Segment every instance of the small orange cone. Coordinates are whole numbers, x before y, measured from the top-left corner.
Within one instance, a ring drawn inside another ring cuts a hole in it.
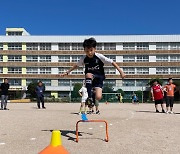
[[[69,154],[69,153],[62,145],[62,143],[61,134],[59,130],[54,130],[52,133],[51,142],[49,146],[48,146],[40,152],[38,153],[41,154]]]

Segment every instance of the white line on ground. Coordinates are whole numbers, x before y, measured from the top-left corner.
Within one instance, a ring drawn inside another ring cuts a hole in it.
[[[0,142],[0,145],[4,145],[6,144],[2,142],[1,144]]]
[[[35,138],[30,138],[31,141],[32,139],[32,141],[37,139]]]
[[[111,126],[114,124],[110,123]]]
[[[103,127],[101,124],[99,127]]]
[[[92,129],[94,128],[90,128],[88,129]]]

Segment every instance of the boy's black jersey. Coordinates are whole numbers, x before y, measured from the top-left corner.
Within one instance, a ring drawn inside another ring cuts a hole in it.
[[[76,64],[79,66],[80,66],[84,65],[85,67],[85,74],[90,73],[94,74],[101,75],[105,76],[104,69],[104,65],[105,63],[110,64],[108,63],[112,64],[113,60],[110,59],[101,54],[97,53],[96,52],[92,58],[90,58],[87,56],[86,55],[82,57],[78,63]]]

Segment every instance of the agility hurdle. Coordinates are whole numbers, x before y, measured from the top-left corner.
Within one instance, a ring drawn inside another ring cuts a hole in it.
[[[104,120],[79,120],[76,124],[76,142],[80,141],[79,140],[78,126],[78,125],[81,121],[82,123],[89,122],[101,122],[105,123],[106,127],[106,136],[105,141],[108,142],[109,141],[108,128],[108,123]]]

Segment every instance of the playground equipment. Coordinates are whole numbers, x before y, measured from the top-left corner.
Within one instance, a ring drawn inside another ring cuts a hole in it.
[[[81,122],[84,123],[95,122],[100,123],[98,122],[102,123],[101,122],[105,123],[106,127],[106,136],[105,141],[108,142],[109,140],[108,129],[108,125],[107,121],[103,120],[88,120],[86,116],[86,114],[82,114],[82,120],[79,120],[76,124],[76,142],[80,141],[79,140],[79,134],[78,130],[79,126],[77,125]]]
[[[49,146],[48,146],[38,154],[69,154],[69,153],[62,145],[61,132],[59,130],[56,130],[52,131],[52,133],[51,142]]]

